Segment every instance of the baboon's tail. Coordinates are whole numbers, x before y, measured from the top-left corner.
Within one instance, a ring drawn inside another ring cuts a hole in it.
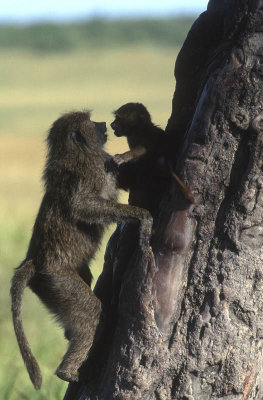
[[[23,328],[21,312],[22,300],[23,293],[25,288],[28,284],[30,280],[33,276],[35,272],[35,267],[32,261],[28,260],[23,262],[15,271],[11,284],[11,290],[10,288],[11,298],[11,304],[14,328],[17,340],[20,350],[22,356],[30,377],[35,389],[40,389],[42,381],[41,371],[37,362],[35,358],[32,353]]]
[[[174,178],[178,184],[181,189],[182,192],[184,196],[191,204],[195,204],[195,200],[191,190],[175,173],[171,171],[171,173]]]

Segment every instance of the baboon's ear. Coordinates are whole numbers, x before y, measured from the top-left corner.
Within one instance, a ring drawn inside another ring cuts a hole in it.
[[[133,112],[131,112],[129,117],[130,121],[135,122],[138,118],[137,112],[135,111]]]
[[[142,112],[139,117],[141,121],[146,122],[152,121],[151,120],[151,119],[150,115],[145,112]]]
[[[87,147],[87,143],[85,138],[80,131],[81,130],[76,130],[71,133],[71,137],[73,141],[74,144],[82,150],[84,150],[85,147]]]

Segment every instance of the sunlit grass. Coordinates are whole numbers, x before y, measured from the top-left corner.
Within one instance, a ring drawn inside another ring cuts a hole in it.
[[[159,124],[165,125],[171,110],[171,98],[173,91],[173,68],[175,56],[175,51],[140,47],[132,47],[127,49],[120,48],[112,49],[108,51],[104,49],[100,51],[96,49],[80,52],[37,56],[39,55],[21,52],[13,53],[2,51],[0,71],[1,76],[0,89],[0,135],[12,134],[18,136],[43,136],[49,124],[55,119],[59,113],[75,108],[94,108],[94,119],[111,121],[111,111],[127,101],[139,101],[146,104]]]
[[[33,294],[26,290],[23,305],[23,318],[26,331],[34,353],[39,362],[44,378],[43,386],[40,392],[35,392],[29,380],[17,347],[11,322],[9,291],[10,281],[14,268],[19,265],[25,255],[33,224],[43,192],[41,178],[45,157],[45,136],[50,125],[61,113],[69,110],[89,108],[94,109],[93,118],[98,121],[103,120],[109,125],[112,120],[112,111],[126,102],[137,101],[144,103],[152,113],[153,121],[164,128],[171,111],[171,101],[174,87],[173,68],[177,50],[146,47],[131,47],[106,50],[95,49],[87,51],[60,54],[40,55],[23,52],[2,51],[0,69],[0,185],[1,189],[0,204],[0,297],[1,301],[0,318],[0,343],[1,353],[0,376],[1,398],[8,400],[28,399],[33,400],[47,399],[51,400],[62,399],[67,385],[52,375],[66,350],[66,342],[63,338],[63,334]],[[115,138],[109,128],[109,142],[106,149],[112,154],[126,150],[127,146],[125,140]],[[102,243],[101,250],[91,266],[95,282],[102,268],[106,243],[110,230]],[[127,199],[127,195],[121,195],[122,200]]]

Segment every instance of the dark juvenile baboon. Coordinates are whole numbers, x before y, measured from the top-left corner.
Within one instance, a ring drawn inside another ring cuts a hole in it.
[[[153,152],[160,151],[160,146],[163,143],[164,131],[160,128],[152,123],[150,114],[144,105],[140,103],[127,103],[115,111],[114,110],[115,119],[111,124],[112,129],[114,130],[114,134],[119,137],[126,136],[130,151],[124,153],[120,155],[119,154],[114,156],[114,160],[119,164],[141,157],[147,154],[152,154]]]
[[[89,263],[98,248],[105,226],[110,222],[131,221],[140,221],[140,246],[147,251],[152,227],[152,218],[148,211],[134,206],[118,204],[115,176],[105,165],[110,156],[103,150],[103,145],[106,141],[106,123],[91,122],[89,112],[73,112],[64,115],[56,121],[51,128],[47,139],[48,147],[47,161],[44,173],[45,193],[34,227],[26,258],[14,273],[11,286],[12,308],[14,327],[20,350],[32,382],[36,389],[40,388],[42,379],[40,369],[29,347],[22,324],[21,315],[22,294],[27,284],[56,317],[65,329],[65,336],[70,340],[68,349],[56,372],[61,379],[74,382],[80,379],[80,367],[86,359],[100,320],[102,308],[101,303],[90,289],[91,277]]]
[[[151,122],[151,117],[148,111],[144,105],[140,103],[127,103],[115,111],[114,112],[115,118],[111,125],[114,132],[117,137],[126,136],[130,150],[122,154],[116,154],[113,158],[115,162],[119,165],[125,162],[136,160],[142,157],[156,157],[160,156],[164,148],[165,134],[163,130]],[[194,203],[194,198],[191,191],[175,173],[171,171],[172,176],[176,180],[186,199],[190,200],[190,203]]]

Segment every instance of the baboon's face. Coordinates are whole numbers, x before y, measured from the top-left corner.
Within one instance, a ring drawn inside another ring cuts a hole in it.
[[[63,154],[70,152],[79,151],[84,152],[100,150],[107,141],[106,128],[106,122],[95,122],[90,120],[90,112],[73,112],[64,115],[53,124],[48,137],[48,142],[50,150],[53,154],[63,156]]]
[[[95,124],[95,128],[97,136],[99,140],[101,146],[102,146],[106,143],[107,139],[107,137],[106,130],[107,132],[106,122],[92,122]]]
[[[126,136],[127,136],[126,129],[127,131],[127,126],[124,118],[116,112],[114,121],[111,124],[111,128],[113,129],[114,133],[117,137]]]
[[[95,151],[102,148],[104,144],[105,144],[107,140],[106,129],[106,122],[95,122],[90,120],[86,120],[75,125],[68,131],[68,140],[73,142],[77,148],[83,152],[91,151]]]
[[[115,118],[113,122],[111,124],[111,128],[113,129],[114,133],[117,137],[125,136],[129,136],[132,131],[133,128],[137,126],[138,121],[137,114],[136,112],[129,109],[120,109],[114,112]]]
[[[151,121],[150,116],[146,108],[142,104],[138,103],[127,103],[119,108],[118,110],[114,112],[115,118],[111,125],[115,135],[118,137],[125,136],[127,137],[134,134],[137,127],[142,124],[146,122]]]

